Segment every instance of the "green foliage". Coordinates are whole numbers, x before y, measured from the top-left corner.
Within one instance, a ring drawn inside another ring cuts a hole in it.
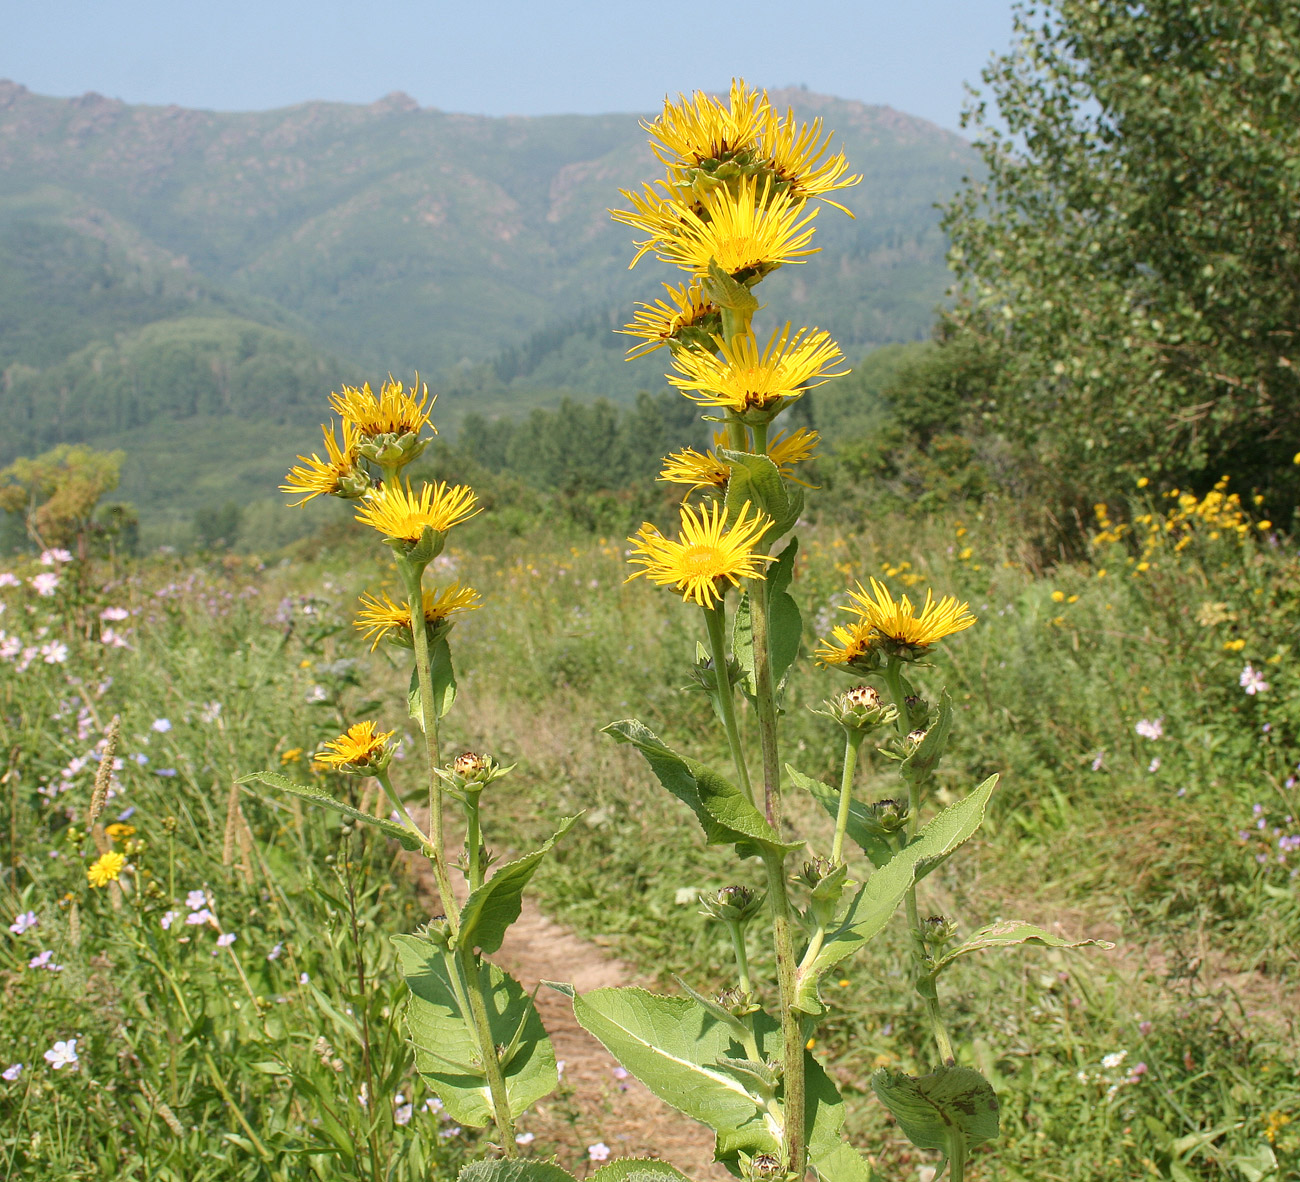
[[[1142,474],[1159,472],[1172,483],[1209,482],[1226,469],[1275,493],[1279,505],[1294,505],[1297,488],[1291,461],[1300,427],[1300,372],[1294,364],[1300,288],[1285,245],[1296,238],[1300,191],[1300,28],[1279,0],[1159,0],[1139,6],[1113,1],[1055,0],[1017,12],[1019,46],[984,72],[1005,131],[998,129],[981,102],[972,113],[988,184],[970,186],[949,209],[945,222],[965,296],[949,316],[950,330],[995,378],[973,406],[1013,442],[1045,495],[1057,503],[1083,503]]]
[[[76,544],[84,559],[91,535],[96,531],[95,513],[100,497],[118,487],[123,452],[103,453],[87,447],[63,444],[34,458],[21,457],[0,471],[0,509],[19,518],[29,538],[43,548]]]

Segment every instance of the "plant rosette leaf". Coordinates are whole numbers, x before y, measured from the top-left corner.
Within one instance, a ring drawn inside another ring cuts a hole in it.
[[[667,746],[639,720],[627,719],[612,723],[601,729],[618,741],[630,743],[641,751],[662,785],[695,812],[709,844],[735,843],[743,856],[762,849],[780,853],[802,848],[803,843],[782,843],[777,833],[741,790],[720,774],[696,760],[680,755]]]
[[[319,806],[329,809],[380,831],[388,837],[400,842],[405,849],[413,851],[423,849],[426,843],[424,838],[409,828],[387,819],[373,816],[335,798],[315,787],[298,783],[280,773],[268,770],[252,773],[236,781],[242,785],[259,782]]]
[[[766,573],[769,609],[769,643],[773,683],[779,694],[798,654],[802,639],[802,617],[796,601],[787,591],[793,576],[793,565],[798,552],[798,539],[793,537]],[[752,700],[756,693],[750,594],[746,592],[741,596],[733,618],[732,640],[733,652],[745,675],[743,689]]]
[[[745,1073],[733,1069],[746,1059],[746,1051],[729,1026],[691,998],[663,997],[635,987],[601,989],[573,997],[575,1018],[637,1078],[666,1103],[715,1130],[717,1160],[734,1163],[740,1153],[779,1153],[781,1130],[779,1111],[759,1086],[747,1086]],[[806,1124],[810,1155],[832,1155],[841,1143],[844,1115],[842,1098],[823,1069],[810,1055],[806,1055]],[[780,1023],[761,1013],[754,1015],[755,1038],[762,1058],[779,1056],[781,1045]]]
[[[818,1014],[824,1011],[817,991],[821,975],[875,937],[891,919],[908,888],[938,866],[975,833],[982,822],[987,804],[999,776],[993,775],[965,798],[933,817],[914,838],[885,865],[873,872],[856,894],[834,928],[827,935],[812,962],[799,970],[795,1007],[806,1013]]]
[[[937,767],[945,750],[951,729],[953,711],[950,697],[945,689],[941,691],[938,716],[914,751],[903,760],[900,766],[900,776],[909,783],[921,783],[928,779]]]
[[[575,816],[563,820],[558,830],[538,850],[500,867],[488,880],[469,895],[462,909],[460,930],[457,939],[459,946],[479,949],[486,953],[498,951],[508,927],[517,920],[521,912],[523,891],[543,859],[579,818]]]
[[[392,937],[410,994],[405,1005],[405,1018],[417,1070],[442,1101],[451,1118],[464,1125],[484,1128],[493,1122],[490,1093],[484,1074],[476,1063],[477,1047],[470,1024],[460,1010],[448,965],[449,954],[429,940],[411,934]],[[515,1047],[508,1061],[501,1066],[513,1115],[517,1117],[530,1105],[549,1094],[559,1084],[554,1051],[533,1002],[521,985],[496,965],[483,962],[488,979],[484,997],[494,1046]]]
[[[963,1136],[967,1148],[973,1148],[999,1135],[999,1103],[994,1089],[980,1073],[968,1067],[946,1066],[920,1078],[882,1068],[872,1076],[872,1088],[913,1144],[920,1148],[942,1150],[951,1157],[956,1136]]]
[[[867,824],[869,814],[866,804],[851,799],[846,833],[862,850],[876,869],[883,867],[894,855],[894,850],[883,837],[871,831]],[[795,786],[809,792],[822,806],[833,820],[837,818],[840,798],[839,791],[824,783],[802,773],[787,764],[786,770]]]
[[[463,1167],[457,1177],[457,1182],[576,1182],[574,1176],[557,1164],[540,1161],[497,1160],[470,1163]]]
[[[1114,944],[1105,940],[1093,939],[1070,941],[1031,924],[1020,921],[997,921],[977,930],[966,940],[943,955],[935,964],[928,976],[934,978],[960,956],[990,948],[1031,944],[1049,948],[1074,949],[1092,946],[1108,950],[1114,948]]]

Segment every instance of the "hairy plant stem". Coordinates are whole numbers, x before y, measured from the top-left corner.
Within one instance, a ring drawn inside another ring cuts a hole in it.
[[[506,1158],[518,1157],[518,1147],[515,1138],[513,1118],[501,1063],[492,1034],[488,1017],[483,978],[483,963],[470,948],[460,948],[458,954],[462,963],[474,1030],[479,1047],[481,1061],[491,1097],[494,1122],[500,1135],[502,1152]]]
[[[755,423],[752,429],[753,434],[754,454],[766,454],[768,450],[768,442],[769,422]]]
[[[717,699],[727,737],[730,752],[742,789],[752,804],[754,797],[737,723],[733,690],[729,676],[725,640],[725,613],[723,605],[720,601],[715,607],[704,609],[717,687]]]
[[[840,789],[840,797],[835,826],[831,857],[832,864],[837,864],[842,861],[842,852],[852,798],[852,785],[858,752],[865,738],[865,730],[845,727],[846,738]]]
[[[734,413],[729,412],[726,421],[728,436],[728,445],[732,450],[745,452],[749,451],[749,443],[748,434],[745,424]]]
[[[806,1114],[804,1057],[805,1050],[801,1016],[794,1008],[797,983],[797,969],[793,937],[793,923],[785,876],[785,854],[769,853],[764,855],[768,884],[768,898],[773,920],[773,936],[777,966],[783,1051],[784,1133],[787,1158],[786,1169],[797,1178],[803,1179],[807,1169],[805,1118]]]
[[[443,908],[453,935],[459,931],[459,908],[453,892],[447,866],[442,808],[443,804],[443,787],[439,772],[440,756],[437,712],[433,697],[429,643],[424,619],[422,575],[424,570],[407,560],[399,559],[399,566],[406,584],[420,697],[422,729],[424,733],[429,794],[428,802],[430,855]]]
[[[465,808],[467,823],[466,840],[467,862],[467,873],[469,889],[473,891],[483,884],[483,868],[481,864],[481,852],[480,793],[466,791]]]
[[[763,762],[764,790],[764,806],[767,820],[779,833],[782,815],[777,727],[768,633],[768,586],[765,578],[750,581],[751,611],[757,711]]]
[[[926,975],[930,959],[920,921],[916,884],[912,881],[907,890],[904,901],[915,966],[914,988],[922,1000],[941,1060],[945,1065],[955,1062],[952,1044],[942,1017],[935,982]],[[910,727],[900,661],[891,657],[884,671],[885,681],[898,712],[897,724],[900,735],[905,739]],[[909,800],[909,818],[906,833],[908,843],[914,838],[920,826],[921,782],[910,781],[908,786]]]

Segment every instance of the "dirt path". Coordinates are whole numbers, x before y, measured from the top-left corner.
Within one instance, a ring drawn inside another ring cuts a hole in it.
[[[541,1160],[556,1155],[559,1163],[582,1177],[595,1166],[589,1162],[588,1147],[602,1141],[615,1157],[659,1157],[699,1182],[728,1179],[732,1176],[713,1161],[713,1133],[660,1101],[635,1079],[615,1077],[616,1062],[600,1043],[578,1025],[567,997],[543,987],[535,999],[559,1060],[564,1062],[561,1091],[535,1106],[519,1122],[520,1130],[536,1136],[527,1151]],[[527,897],[520,919],[510,928],[502,949],[491,958],[531,991],[543,979],[569,981],[581,992],[607,987],[642,983],[629,967],[540,912]],[[433,911],[439,910],[432,868],[422,856],[411,855],[410,864],[422,896]]]

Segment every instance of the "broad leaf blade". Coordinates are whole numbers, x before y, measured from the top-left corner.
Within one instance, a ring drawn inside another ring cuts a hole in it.
[[[522,905],[522,892],[545,856],[577,820],[576,816],[562,821],[558,830],[541,848],[519,859],[503,865],[482,885],[469,895],[462,910],[458,940],[463,947],[479,947],[485,954],[498,951],[509,926],[519,917]]]
[[[393,936],[403,975],[410,990],[405,1013],[408,1034],[413,1045],[416,1069],[441,1099],[448,1113],[459,1123],[481,1128],[493,1123],[489,1089],[482,1073],[456,1069],[452,1064],[474,1065],[477,1049],[470,1027],[459,1012],[444,951],[427,939],[408,935]],[[485,998],[494,1045],[508,1046],[523,1027],[514,1055],[504,1067],[505,1082],[513,1114],[517,1117],[531,1104],[549,1094],[559,1083],[553,1049],[531,998],[516,981],[494,964],[484,963],[488,986]]]
[[[1112,949],[1114,944],[1104,940],[1088,939],[1080,941],[1069,941],[1031,924],[1020,921],[997,921],[976,931],[964,942],[947,953],[937,962],[933,971],[936,975],[959,957],[989,948],[1031,944],[1050,948],[1073,949],[1094,946],[1104,949]]]
[[[256,781],[285,792],[316,805],[329,809],[383,832],[386,836],[398,841],[408,850],[419,850],[424,847],[421,838],[409,829],[388,819],[375,817],[329,795],[316,787],[298,783],[279,773],[267,770],[249,774],[238,781],[241,785]]]
[[[872,1182],[877,1176],[855,1147],[841,1139],[837,1144],[821,1152],[811,1145],[809,1155],[811,1164],[821,1182]]]
[[[994,1089],[980,1073],[968,1067],[946,1066],[931,1074],[920,1078],[883,1069],[872,1076],[872,1087],[881,1101],[895,1117],[906,1135],[918,1148],[935,1149],[950,1153],[955,1130],[961,1132],[969,1149],[999,1136],[999,1103]]]
[[[457,1182],[576,1182],[574,1176],[556,1164],[542,1161],[496,1160],[471,1163],[463,1166],[457,1178]]]
[[[608,1163],[589,1176],[586,1182],[689,1182],[686,1176],[668,1163],[653,1159],[620,1159]]]
[[[822,1008],[817,995],[817,984],[821,975],[876,936],[890,920],[909,887],[945,860],[978,829],[998,777],[993,775],[968,796],[934,817],[909,844],[881,868],[875,871],[855,896],[833,930],[827,936],[814,962],[799,978],[796,1005],[805,1012],[820,1013]]]
[[[857,843],[875,867],[879,868],[885,865],[893,856],[894,851],[885,839],[870,831],[866,824],[869,813],[865,803],[851,800],[846,834]],[[837,818],[840,794],[837,790],[822,782],[805,775],[787,764],[786,769],[793,783],[813,796],[833,819]]]

